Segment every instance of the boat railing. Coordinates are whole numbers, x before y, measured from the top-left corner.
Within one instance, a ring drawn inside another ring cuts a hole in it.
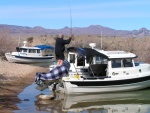
[[[96,79],[100,79],[111,78],[111,76],[101,76],[89,77],[81,76],[81,78],[91,80]]]

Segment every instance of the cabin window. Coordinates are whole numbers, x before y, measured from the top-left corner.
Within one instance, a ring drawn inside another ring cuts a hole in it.
[[[95,63],[97,64],[101,64],[102,62],[102,61],[101,57],[95,57]]]
[[[96,61],[100,61],[100,57],[96,57]]]
[[[40,53],[40,50],[38,48],[37,53]]]
[[[112,62],[112,68],[121,68],[121,59],[113,59]]]
[[[123,67],[133,67],[132,59],[123,59],[122,62]]]
[[[116,68],[125,67],[133,67],[132,59],[113,59],[112,62],[112,68]]]
[[[70,63],[75,63],[75,54],[70,54]]]
[[[20,49],[20,52],[27,52],[27,49]]]
[[[98,64],[108,64],[108,60],[102,57],[100,57],[96,56],[95,59],[95,63]]]
[[[29,53],[36,53],[36,50],[35,49],[31,49],[30,48]]]
[[[23,52],[27,52],[27,49],[23,49]]]
[[[85,60],[84,56],[79,55],[77,58],[77,66],[85,66]]]

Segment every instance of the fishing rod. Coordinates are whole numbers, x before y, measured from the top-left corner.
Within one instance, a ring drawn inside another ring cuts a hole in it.
[[[72,14],[71,5],[69,1],[69,0],[68,1],[69,8],[70,14],[70,35],[72,35]]]
[[[74,38],[74,36],[72,32],[72,13],[70,1],[68,0],[68,4],[70,13],[70,35],[72,36],[72,40],[74,40],[73,36]],[[76,75],[79,75],[77,70],[73,62],[74,69],[75,67]]]
[[[68,0],[68,4],[70,13],[70,34],[72,37],[73,42],[75,40],[74,37],[72,25],[72,13],[71,4],[69,0]]]

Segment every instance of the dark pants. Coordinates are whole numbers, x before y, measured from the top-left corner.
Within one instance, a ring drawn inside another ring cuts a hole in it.
[[[64,60],[65,58],[64,54],[62,53],[64,52],[56,51],[55,52],[56,58],[57,60],[61,59],[59,60]]]

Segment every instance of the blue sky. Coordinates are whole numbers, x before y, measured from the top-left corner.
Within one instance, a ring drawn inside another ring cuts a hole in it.
[[[87,27],[91,25],[99,25],[111,28],[118,30],[137,30],[143,27],[144,27],[150,30],[150,0],[2,0],[0,4],[0,24],[16,25],[23,26],[33,27],[37,26],[41,26],[48,29],[60,29],[66,27],[66,26],[71,27]]]

